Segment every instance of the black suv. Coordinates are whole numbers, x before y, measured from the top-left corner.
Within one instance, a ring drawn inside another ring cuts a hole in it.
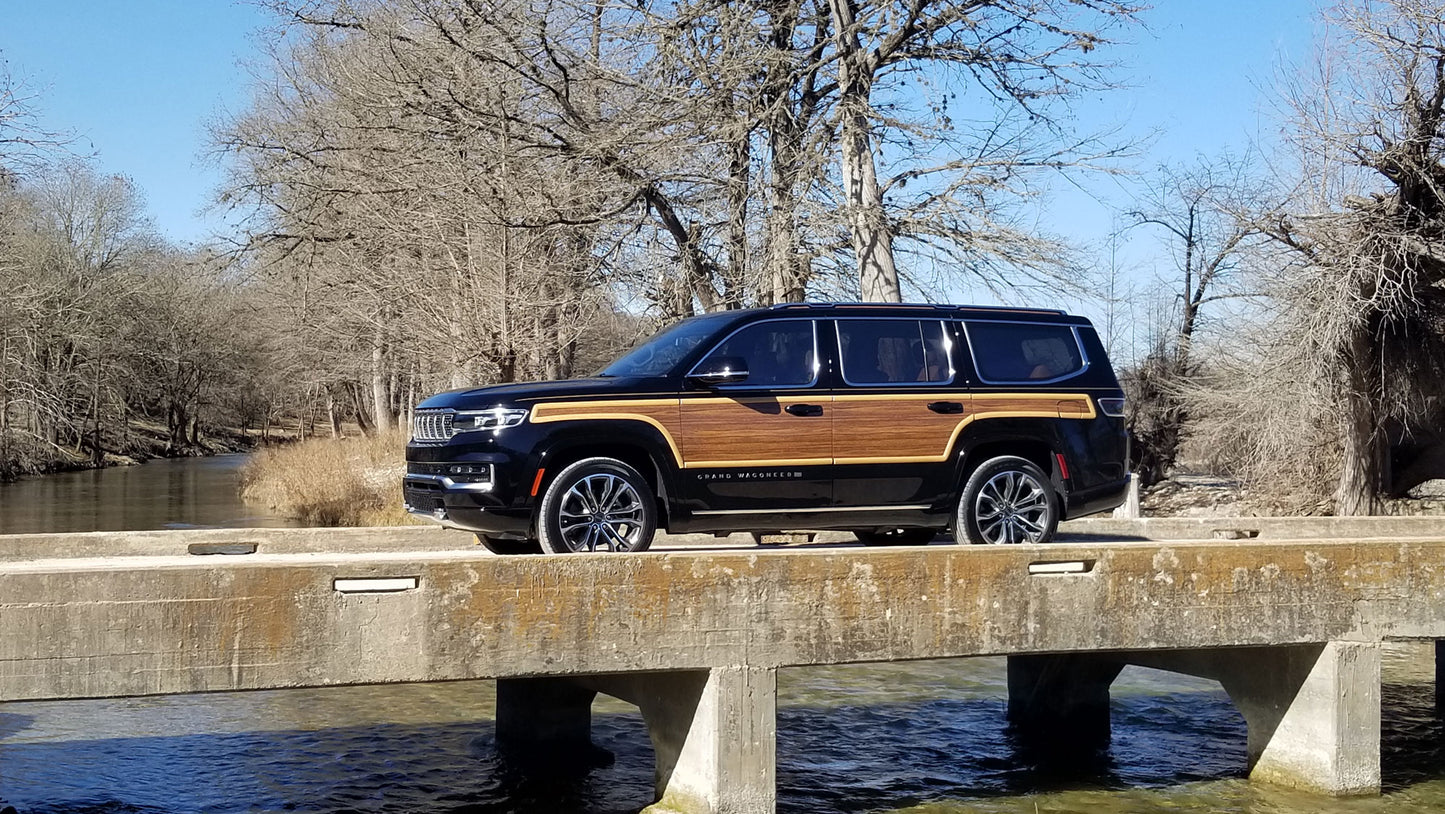
[[[1112,509],[1123,501],[1127,483],[1123,396],[1097,335],[1086,319],[1051,310],[922,305],[798,304],[709,314],[680,321],[635,348],[592,378],[456,390],[431,397],[416,408],[403,491],[408,511],[474,533],[494,552],[642,551],[657,530],[714,532],[847,529],[869,544],[922,544],[947,527],[961,543],[1047,542],[1060,520]]]

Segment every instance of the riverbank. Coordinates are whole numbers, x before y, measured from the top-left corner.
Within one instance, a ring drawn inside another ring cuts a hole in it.
[[[194,443],[177,450],[171,447],[169,432],[162,424],[134,420],[114,437],[106,438],[99,457],[91,449],[54,446],[42,449],[5,443],[0,437],[0,483],[12,482],[24,477],[76,472],[122,466],[133,466],[150,460],[209,456],[249,452],[264,443],[260,431],[225,428],[209,430]]]

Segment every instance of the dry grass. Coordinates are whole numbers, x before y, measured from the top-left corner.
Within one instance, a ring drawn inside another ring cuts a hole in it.
[[[311,525],[331,526],[405,525],[415,522],[402,509],[401,480],[405,470],[404,451],[406,436],[402,431],[371,437],[349,437],[341,439],[308,439],[295,444],[266,448],[255,454],[242,473],[242,498]]]

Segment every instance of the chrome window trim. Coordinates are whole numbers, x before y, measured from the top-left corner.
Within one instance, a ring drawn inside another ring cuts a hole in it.
[[[720,385],[712,389],[720,391],[767,390],[782,391],[811,388],[817,385],[821,376],[821,360],[818,345],[818,332],[817,319],[810,317],[790,317],[778,319],[766,319],[749,322],[734,329],[707,350],[684,376],[684,380],[689,378],[719,347],[741,331],[760,325],[787,322],[808,322],[812,330],[813,374],[812,380],[803,384],[750,384]]]
[[[833,318],[840,374],[845,384],[852,387],[866,388],[899,387],[945,387],[953,385],[958,377],[958,372],[953,363],[953,349],[955,344],[947,329],[947,320],[933,320],[921,317],[898,317],[876,316],[858,318],[835,316]],[[937,322],[948,352],[949,378],[941,381],[866,382],[862,383],[847,379],[846,362],[843,356],[841,330],[841,321],[909,321],[921,324],[925,322]]]
[[[981,383],[997,385],[1045,385],[1065,381],[1082,375],[1090,369],[1091,361],[1079,335],[1079,326],[1053,322],[1010,320],[962,319],[961,321],[969,348],[970,359]],[[978,345],[970,330],[971,323],[982,323],[1016,325],[1022,324],[1047,326],[1057,328],[1068,328],[1073,337],[1081,359],[1081,367],[1077,370],[1062,376],[1044,379],[993,380],[985,377],[977,359]]]

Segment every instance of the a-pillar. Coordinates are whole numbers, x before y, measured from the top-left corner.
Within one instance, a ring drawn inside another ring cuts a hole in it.
[[[645,811],[649,814],[771,814],[775,811],[776,711],[776,670],[738,666],[703,670],[595,676],[583,679],[586,685],[639,706],[654,746],[657,803]]]
[[[1124,665],[1115,658],[1084,654],[1010,656],[1007,660],[1008,712],[1010,722],[1021,745],[1028,749],[1049,752],[1076,752],[1106,748],[1111,739],[1109,687]]]
[[[1220,680],[1247,723],[1250,779],[1336,795],[1378,794],[1380,783],[1380,644],[1364,642],[1334,642],[1323,644],[1128,655],[1131,662]]]

